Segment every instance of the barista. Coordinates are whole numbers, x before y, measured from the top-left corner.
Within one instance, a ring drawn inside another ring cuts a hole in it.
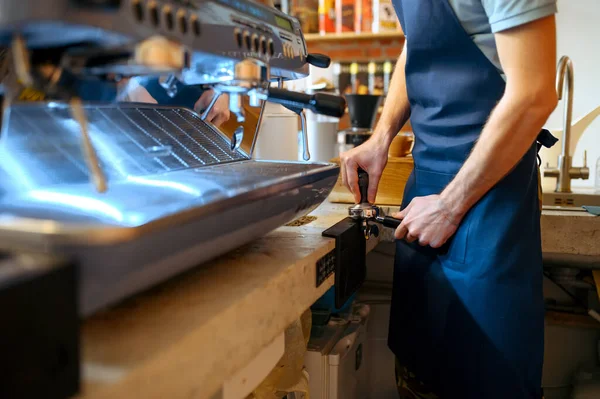
[[[396,355],[398,386],[401,398],[486,399],[541,399],[544,329],[543,271],[540,226],[540,179],[536,156],[538,134],[558,102],[554,84],[556,69],[556,39],[555,24],[556,0],[392,0],[406,37],[406,46],[397,63],[380,121],[369,141],[341,155],[344,180],[359,201],[357,167],[369,173],[369,201],[373,203],[391,141],[409,117],[416,141],[413,150],[414,170],[407,182],[401,211],[395,216],[403,220],[396,232],[397,239],[389,338],[389,346]],[[449,240],[448,251],[439,249]]]

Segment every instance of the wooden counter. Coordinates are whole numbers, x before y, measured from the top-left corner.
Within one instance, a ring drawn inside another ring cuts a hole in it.
[[[82,398],[208,398],[217,393],[226,379],[247,364],[277,337],[333,284],[333,276],[319,287],[315,288],[315,262],[335,247],[333,240],[321,236],[322,231],[346,217],[348,205],[325,202],[309,216],[317,218],[304,225],[282,227],[254,242],[92,317],[83,324],[83,362],[84,382]],[[544,251],[560,251],[571,254],[600,255],[600,218],[583,213],[545,212],[542,218]],[[382,229],[380,240],[392,240],[391,229]],[[378,238],[368,240],[368,252],[378,243]]]
[[[92,317],[84,322],[82,339],[84,384],[81,398],[170,398],[212,398],[227,378],[250,362],[261,350],[267,346],[333,285],[333,275],[319,287],[315,287],[315,262],[334,248],[334,240],[322,236],[322,231],[347,217],[347,206],[331,206],[325,204],[310,215],[317,218],[308,224],[294,227],[283,227],[254,242]],[[377,244],[377,240],[368,240],[368,251]]]
[[[542,249],[545,254],[560,254],[565,260],[576,259],[572,257],[586,257],[595,258],[600,268],[600,218],[584,211],[565,211],[543,210],[541,219],[542,237]],[[383,241],[393,241],[393,232],[388,229],[382,229],[382,235],[378,238]],[[399,207],[382,206],[381,209],[386,214],[390,214],[397,211]]]

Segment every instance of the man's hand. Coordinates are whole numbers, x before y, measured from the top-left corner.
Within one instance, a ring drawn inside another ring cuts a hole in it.
[[[218,127],[222,124],[229,120],[230,116],[229,103],[229,99],[226,93],[221,94],[209,113],[206,119],[209,122]],[[203,93],[194,106],[194,110],[199,113],[202,113],[209,105],[215,94],[214,90],[208,90]]]
[[[459,224],[466,213],[473,206],[515,166],[534,142],[538,134],[557,103],[557,95],[555,90],[556,38],[554,17],[552,16],[495,34],[499,57],[506,76],[506,88],[502,98],[492,113],[469,157],[457,175],[434,201],[426,197],[412,200],[418,205],[404,211],[410,219],[402,223],[408,228],[411,238],[418,239],[423,246],[427,242],[441,246],[455,231],[447,224]],[[439,223],[438,210],[448,218],[447,222]],[[425,223],[434,223],[430,228]]]
[[[400,212],[391,215],[403,221],[394,232],[397,239],[406,239],[406,241],[411,242],[418,240],[418,243],[423,246],[429,245],[433,248],[439,248],[454,234],[458,227],[460,220],[449,213],[449,212],[439,195],[432,195],[423,197],[417,197],[412,200],[407,207]]]
[[[374,136],[363,144],[340,155],[341,167],[341,172],[343,183],[349,188],[353,195],[356,203],[360,202],[360,192],[358,184],[358,175],[357,171],[358,167],[362,168],[369,176],[368,199],[370,203],[374,204],[380,178],[387,163],[388,157],[389,144],[380,138],[380,136]]]

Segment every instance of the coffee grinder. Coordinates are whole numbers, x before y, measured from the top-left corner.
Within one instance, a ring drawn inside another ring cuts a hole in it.
[[[345,97],[347,104],[351,127],[338,132],[338,145],[340,154],[353,148],[363,143],[370,138],[372,131],[376,115],[378,111],[383,97],[379,95],[365,94],[346,94]]]

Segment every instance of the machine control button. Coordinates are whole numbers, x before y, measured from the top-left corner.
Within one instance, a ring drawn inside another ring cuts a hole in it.
[[[194,15],[191,20],[191,24],[194,35],[198,37],[201,33],[201,29],[199,20],[197,16],[195,15]]]
[[[240,29],[239,28],[235,28],[234,31],[234,37],[239,48],[240,47],[241,49],[243,42],[242,33]]]
[[[138,0],[134,2],[133,3],[133,10],[135,17],[138,22],[142,22],[144,20],[145,12],[144,7],[141,2],[142,1]]]
[[[173,13],[171,7],[167,6],[163,7],[163,12],[167,29],[171,32],[174,28],[174,18]]]
[[[149,8],[151,20],[152,25],[156,27],[158,26],[160,22],[159,13],[156,2],[152,2],[149,4]]]
[[[268,47],[269,55],[272,56],[276,53],[275,52],[274,43],[272,39],[269,39],[268,42]]]
[[[251,49],[251,41],[250,34],[248,31],[244,31],[243,35],[246,49],[249,50]]]
[[[184,35],[187,34],[188,30],[188,23],[185,10],[182,9],[178,11],[177,16],[178,24],[180,32]]]
[[[260,39],[260,50],[263,55],[267,55],[267,42],[265,36],[261,36]]]

